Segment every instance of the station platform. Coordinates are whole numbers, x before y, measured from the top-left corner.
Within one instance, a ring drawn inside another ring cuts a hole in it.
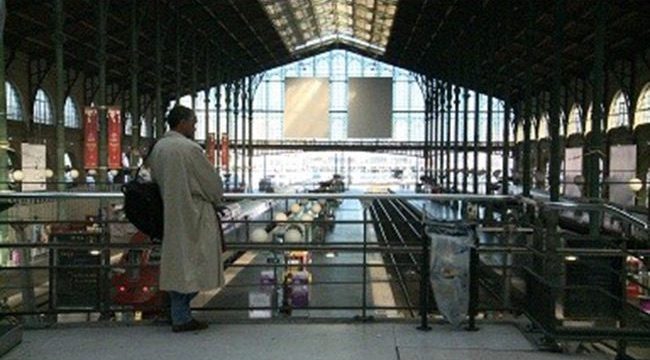
[[[311,257],[312,263],[333,266],[331,267],[306,267],[311,276],[309,290],[309,310],[296,308],[292,312],[291,318],[345,318],[350,319],[361,314],[361,311],[344,309],[361,306],[363,289],[362,257],[362,253],[338,253],[312,252]],[[226,270],[226,285],[222,290],[212,294],[201,294],[192,303],[192,307],[214,307],[224,309],[249,306],[249,294],[260,290],[261,271],[273,271],[272,260],[280,255],[265,251],[250,251],[233,264],[251,266],[244,268],[237,266]],[[389,276],[383,267],[370,267],[367,274],[369,285],[366,290],[366,306],[395,307],[395,302],[389,283]],[[359,224],[337,224],[333,230],[327,233],[321,241],[325,244],[363,242],[363,226]],[[335,212],[336,220],[353,221],[363,221],[362,205],[358,200],[344,199]],[[240,319],[249,317],[246,310],[225,310],[212,315],[206,314],[209,320],[217,320],[226,318]],[[379,317],[397,317],[395,310],[379,310],[370,311],[369,315]],[[383,260],[380,254],[368,254],[367,264],[382,264]],[[368,243],[377,242],[372,226],[368,226],[366,236]],[[278,265],[275,272],[281,275],[284,265]]]
[[[517,327],[511,324],[481,324],[480,330],[475,332],[454,329],[449,325],[434,325],[430,332],[417,331],[415,323],[378,323],[264,323],[232,324],[212,323],[208,329],[197,333],[172,333],[168,326],[132,326],[90,325],[54,328],[43,330],[29,330],[24,333],[23,343],[7,354],[2,360],[33,360],[56,359],[77,360],[166,359],[280,359],[287,360],[320,359],[425,360],[469,359],[484,360],[497,358],[502,360],[609,359],[613,358],[600,353],[574,354],[544,352],[537,350],[520,331]]]

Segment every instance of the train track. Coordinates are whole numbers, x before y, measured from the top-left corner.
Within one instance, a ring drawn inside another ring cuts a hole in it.
[[[373,219],[374,228],[377,235],[378,241],[390,249],[398,249],[406,247],[420,246],[422,237],[421,230],[416,225],[419,219],[417,211],[404,201],[383,199],[381,200],[374,200],[370,208],[370,212]],[[419,285],[420,253],[390,252],[383,255],[389,272],[396,281],[393,285],[399,301],[407,307],[410,315],[415,316],[414,309],[418,307],[417,299],[419,299]]]

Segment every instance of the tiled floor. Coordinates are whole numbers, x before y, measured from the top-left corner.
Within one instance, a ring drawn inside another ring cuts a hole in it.
[[[71,360],[92,359],[100,360],[147,359],[163,360],[168,359],[280,359],[284,360],[331,359],[413,360],[418,359],[474,359],[481,360],[506,359],[536,360],[567,359],[608,359],[600,354],[584,354],[576,355],[541,352],[535,349],[514,326],[507,324],[482,324],[478,333],[452,329],[449,325],[435,325],[430,333],[417,331],[415,324],[393,323],[346,324],[307,324],[303,323],[287,324],[256,323],[252,324],[212,324],[209,329],[198,333],[173,334],[168,326],[122,326],[80,327],[25,331],[23,343],[6,355],[2,360],[61,359]]]

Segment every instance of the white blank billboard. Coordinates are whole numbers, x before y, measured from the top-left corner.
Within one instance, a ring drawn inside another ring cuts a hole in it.
[[[580,185],[575,184],[575,177],[582,174],[583,155],[583,151],[581,147],[576,148],[569,148],[565,149],[565,173],[564,177],[565,185],[564,195],[570,197],[578,197],[582,196]]]
[[[635,195],[629,187],[629,180],[636,177],[636,145],[623,145],[619,146],[612,146],[610,149],[610,164],[609,177],[610,181],[609,190],[609,200],[614,203],[626,206],[630,206],[634,204],[634,197]]]
[[[348,138],[392,138],[392,78],[349,78],[348,101]]]
[[[284,122],[283,136],[286,138],[329,138],[329,78],[295,78],[287,77],[285,83],[285,99]]]

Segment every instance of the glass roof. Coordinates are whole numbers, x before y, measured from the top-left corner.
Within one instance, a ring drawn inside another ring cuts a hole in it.
[[[338,42],[343,43],[378,54],[384,54],[393,23],[398,0],[259,0],[289,50],[293,53],[307,50],[320,46]]]

